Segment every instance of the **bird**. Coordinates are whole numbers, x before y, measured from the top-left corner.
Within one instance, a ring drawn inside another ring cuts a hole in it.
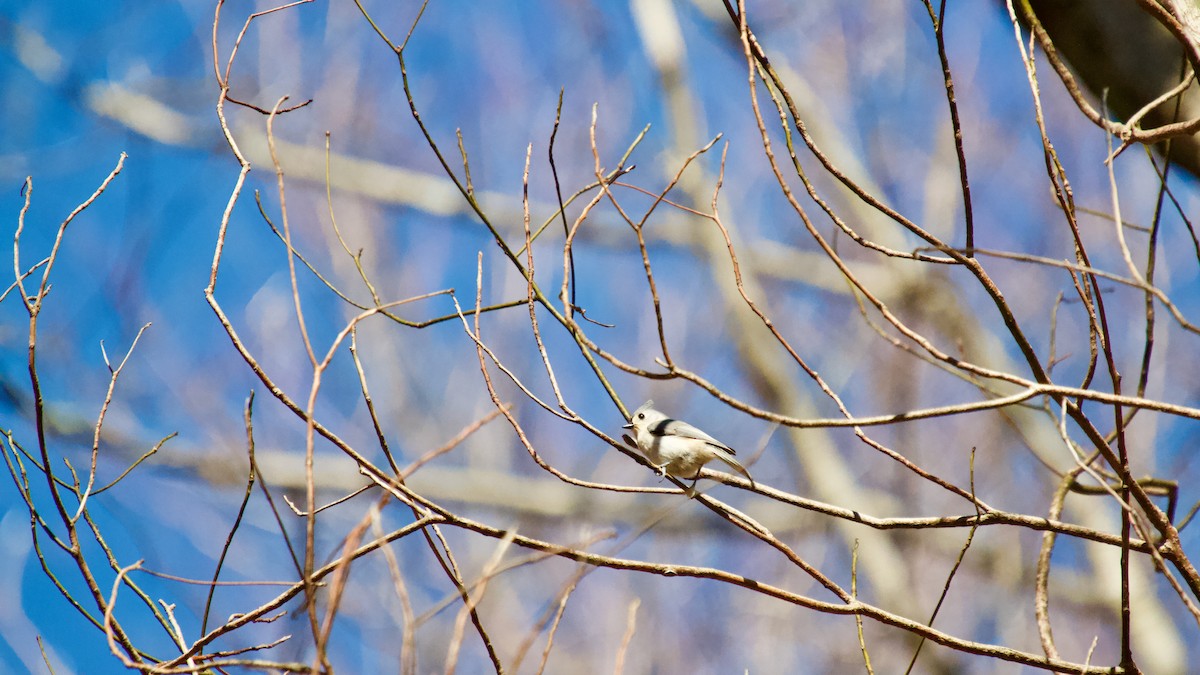
[[[658,470],[659,475],[693,480],[692,487],[687,491],[692,495],[702,467],[711,460],[718,459],[744,476],[754,488],[754,481],[747,469],[734,457],[736,451],[689,423],[672,418],[654,408],[651,399],[634,411],[624,428],[634,431],[637,447]]]

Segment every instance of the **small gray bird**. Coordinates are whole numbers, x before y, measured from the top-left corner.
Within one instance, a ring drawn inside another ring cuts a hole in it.
[[[753,486],[754,482],[746,468],[734,458],[735,451],[731,448],[684,421],[673,419],[663,413],[652,408],[653,401],[647,401],[633,413],[629,423],[622,427],[634,431],[637,447],[659,470],[660,475],[697,480],[701,468],[711,460],[718,459],[745,476]]]

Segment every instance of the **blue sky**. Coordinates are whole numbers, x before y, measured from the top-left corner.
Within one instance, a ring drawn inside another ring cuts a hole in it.
[[[27,176],[34,186],[20,248],[23,267],[48,254],[59,223],[128,155],[120,176],[68,229],[41,324],[41,384],[55,423],[55,451],[83,467],[109,376],[103,357],[118,361],[149,322],[121,379],[107,425],[100,476],[114,477],[139,453],[176,431],[165,452],[92,507],[122,561],[205,579],[243,491],[236,478],[199,480],[201,469],[243,471],[243,402],[257,389],[258,436],[269,449],[303,451],[303,427],[271,398],[235,352],[204,298],[218,229],[239,168],[218,127],[209,2],[36,3],[0,0],[0,210],[13,233]],[[682,33],[687,101],[671,100],[630,3],[475,3],[434,0],[414,36],[406,59],[425,122],[460,174],[456,129],[468,150],[474,186],[510,242],[520,242],[520,191],[526,146],[532,145],[530,191],[536,227],[556,200],[546,155],[559,90],[565,94],[555,159],[567,193],[593,179],[589,123],[595,105],[601,162],[608,171],[646,124],[652,129],[633,154],[630,182],[658,191],[678,167],[681,153],[723,136],[691,172],[710,194],[728,142],[721,207],[741,245],[766,270],[771,252],[793,256],[763,278],[780,326],[864,415],[959,401],[977,395],[975,387],[920,370],[907,385],[880,386],[873,374],[910,372],[862,326],[844,287],[800,263],[817,250],[773,184],[747,103],[745,62],[724,18],[703,3],[672,4]],[[268,108],[283,95],[313,104],[275,121],[281,142],[321,154],[327,133],[344,182],[332,191],[337,219],[386,301],[452,287],[466,307],[474,301],[477,255],[483,253],[484,303],[523,298],[525,285],[460,198],[437,202],[448,183],[408,112],[395,60],[351,4],[316,2],[263,18],[250,29],[233,72],[233,95]],[[793,74],[815,136],[888,203],[959,245],[962,216],[932,38],[919,4],[879,5],[870,17],[830,2],[753,6],[760,36]],[[952,3],[948,41],[958,87],[981,246],[1063,259],[1073,251],[1049,199],[1030,97],[1006,18],[993,3]],[[364,348],[397,454],[413,459],[493,409],[479,378],[474,348],[456,319],[419,332],[377,322],[364,327]],[[246,189],[233,209],[217,297],[262,363],[289,392],[307,392],[309,373],[296,333],[284,250],[253,204],[256,189],[272,222],[281,223],[274,172],[259,149]],[[740,399],[769,405],[736,347],[741,324],[716,305],[731,278],[711,275],[699,245],[678,243],[708,221],[665,208],[648,230],[672,342],[686,363]],[[56,672],[121,672],[100,635],[69,608],[42,575],[29,547],[28,513],[11,486],[0,490],[0,546],[15,565],[0,596],[20,599],[19,609],[0,618],[0,673],[43,670],[34,637],[42,635]],[[602,347],[651,369],[658,341],[631,230],[608,208],[584,225],[575,258],[581,304],[615,329],[587,328]],[[766,438],[762,471],[801,491],[809,480],[783,436],[680,383],[643,380],[607,369],[627,405],[652,396],[749,444]],[[1020,440],[994,423],[953,428],[952,444],[932,426],[878,430],[879,437],[931,463],[966,444],[993,442],[1013,459],[995,472],[998,504],[1019,510],[1023,487],[1042,499],[1051,485]],[[321,163],[289,164],[287,202],[297,247],[350,296],[369,304],[367,291],[332,235]],[[1080,204],[1102,210],[1109,205],[1103,134],[1081,121],[1060,86],[1042,84],[1049,125]],[[537,445],[567,470],[620,482],[650,481],[593,438],[524,404],[517,412]],[[0,305],[0,415],[23,447],[34,448],[26,355],[27,315],[12,295]],[[1194,500],[1194,420],[1146,415],[1133,428],[1147,449],[1143,473],[1182,477],[1182,511]],[[1051,308],[1057,291],[1072,292],[1069,277],[1003,260],[989,262],[1039,349],[1048,350]],[[622,421],[564,331],[545,333],[566,398],[610,435]],[[1198,388],[1182,372],[1195,340],[1163,313],[1151,395],[1195,406]],[[1197,310],[1197,259],[1176,215],[1164,219],[1160,282],[1187,317]],[[352,365],[343,350],[318,407],[356,445],[374,443]],[[497,347],[542,396],[553,396],[533,346],[524,308],[484,321]],[[538,475],[502,420],[446,465]],[[302,270],[306,322],[321,353],[353,312]],[[1132,222],[1149,223],[1156,193],[1149,163],[1132,150],[1118,167],[1123,212]],[[347,620],[345,643],[370,642],[338,653],[348,673],[395,668],[378,626]],[[1132,382],[1141,353],[1140,294],[1117,292],[1111,304],[1123,369]],[[1086,324],[1068,303],[1061,328],[1061,381],[1076,383],[1086,370]],[[981,335],[1002,335],[999,319],[959,270],[929,276],[962,291],[953,298],[978,312]],[[286,579],[289,571],[279,546],[247,546],[235,575]],[[553,224],[535,249],[540,283],[557,294],[562,278],[561,225]],[[834,435],[854,469],[872,487],[902,483],[849,435]],[[204,590],[142,577],[152,596],[177,597],[184,623],[195,630]],[[768,575],[771,565],[721,542],[685,554]],[[945,295],[893,300],[952,349],[960,335],[923,312]],[[1102,217],[1084,221],[1100,267],[1125,272]],[[801,162],[855,226],[873,223],[805,154]],[[416,7],[367,4],[394,40],[402,39]],[[263,115],[227,105],[231,128],[248,149],[262,133]],[[901,515],[920,515],[945,504],[912,485],[900,489]],[[223,65],[247,11],[227,2],[219,39]],[[454,312],[447,295],[406,306],[403,315],[418,321]],[[275,541],[267,511],[258,503],[244,537]],[[836,408],[791,364],[817,415],[836,416]],[[430,604],[447,592],[433,572],[417,580],[417,598]],[[1173,185],[1186,213],[1195,213],[1195,181],[1179,176]],[[981,358],[998,362],[1018,355],[1003,341],[979,345]],[[877,262],[842,238],[837,245],[869,275]],[[664,553],[654,538],[631,549],[646,558]],[[713,663],[734,668],[747,662],[733,649]],[[146,632],[162,654],[173,648],[160,633]],[[965,481],[965,461],[940,468]],[[629,192],[624,203],[645,209],[650,200]],[[911,249],[914,237],[881,230]]]

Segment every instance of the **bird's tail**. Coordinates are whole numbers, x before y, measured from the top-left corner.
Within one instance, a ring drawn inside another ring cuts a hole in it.
[[[753,489],[755,486],[755,482],[746,468],[729,452],[724,451],[720,451],[716,453],[717,458],[744,476],[750,483]]]

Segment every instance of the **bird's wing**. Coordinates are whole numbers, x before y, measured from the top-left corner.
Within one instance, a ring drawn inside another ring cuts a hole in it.
[[[704,441],[714,446],[725,450],[732,454],[736,454],[736,451],[699,429],[684,421],[672,419],[667,419],[662,422],[653,426],[650,430],[652,434],[659,436],[671,435]]]

